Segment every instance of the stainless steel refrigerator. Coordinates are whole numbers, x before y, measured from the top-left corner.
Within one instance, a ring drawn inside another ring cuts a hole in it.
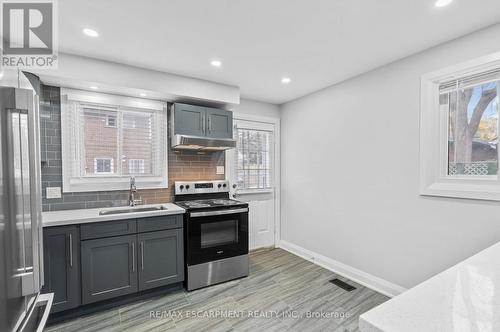
[[[31,74],[6,70],[0,72],[0,237],[0,331],[42,331],[52,305],[52,294],[39,294],[43,282],[43,264],[41,204],[41,183],[39,131],[39,99],[38,95],[39,85],[37,77]]]

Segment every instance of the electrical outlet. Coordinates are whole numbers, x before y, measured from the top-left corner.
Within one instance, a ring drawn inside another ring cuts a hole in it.
[[[46,189],[46,193],[47,199],[54,199],[61,198],[61,187],[47,187]]]
[[[225,174],[225,167],[223,166],[216,166],[216,173],[217,175],[221,175]]]

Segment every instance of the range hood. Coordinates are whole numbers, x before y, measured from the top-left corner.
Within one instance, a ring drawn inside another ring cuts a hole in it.
[[[193,150],[214,151],[221,151],[234,148],[236,147],[236,140],[232,139],[217,138],[201,137],[197,136],[183,135],[177,134],[172,136],[172,148],[177,149]]]
[[[233,137],[233,115],[231,111],[204,106],[179,103],[174,103],[170,110],[171,140],[171,148],[176,149],[207,151],[221,151],[234,148],[236,147],[236,141]]]

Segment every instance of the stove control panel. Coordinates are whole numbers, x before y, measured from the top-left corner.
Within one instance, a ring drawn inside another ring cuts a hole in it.
[[[175,195],[197,194],[201,194],[223,192],[229,192],[229,181],[223,180],[216,180],[214,181],[175,181]]]

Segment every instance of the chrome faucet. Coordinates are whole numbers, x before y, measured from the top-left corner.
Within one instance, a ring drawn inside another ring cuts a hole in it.
[[[142,203],[143,202],[139,199],[136,199],[135,196],[137,193],[137,189],[135,183],[135,177],[131,177],[130,180],[129,199],[129,206],[135,206],[138,204]]]

